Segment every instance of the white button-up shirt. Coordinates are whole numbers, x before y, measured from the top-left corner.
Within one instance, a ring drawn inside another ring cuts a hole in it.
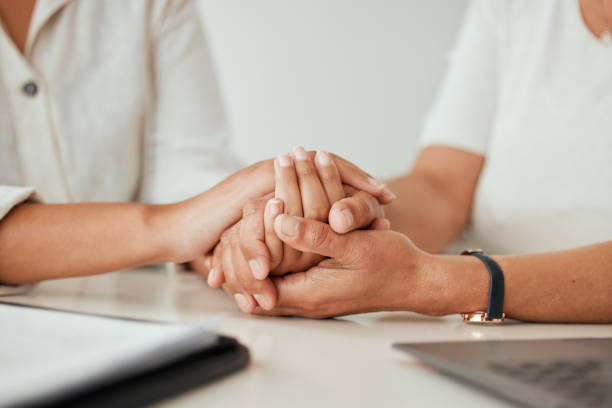
[[[20,53],[4,29],[0,30],[0,219],[16,204],[36,193],[44,202],[124,201],[167,202],[185,198],[205,190],[237,167],[228,150],[227,127],[209,52],[193,1],[152,0],[148,1],[117,1],[39,0],[33,13],[24,53]]]
[[[4,29],[0,28],[0,220],[18,203],[31,198],[53,203],[99,201],[121,201],[168,202],[182,199],[206,190],[239,166],[228,151],[227,126],[208,48],[194,3],[187,0],[112,1],[38,0],[32,17],[24,53],[20,53]],[[0,286],[0,294],[11,292],[11,287]]]

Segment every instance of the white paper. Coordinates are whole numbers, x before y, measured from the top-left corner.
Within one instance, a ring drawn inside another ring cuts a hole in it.
[[[110,378],[116,378],[161,365],[213,343],[216,336],[212,330],[218,325],[220,318],[208,319],[195,326],[185,326],[107,318],[10,305],[0,304],[0,405],[10,405],[27,402],[43,401],[54,396],[71,392],[84,386]]]

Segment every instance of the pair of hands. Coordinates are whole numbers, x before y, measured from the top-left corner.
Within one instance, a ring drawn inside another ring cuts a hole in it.
[[[282,240],[281,224],[277,220],[280,214],[289,214],[318,222],[336,233],[342,233],[370,226],[375,229],[389,229],[388,221],[384,220],[381,204],[389,202],[395,197],[379,183],[369,178],[367,188],[378,195],[378,199],[368,193],[342,184],[348,180],[347,173],[352,175],[351,183],[363,186],[363,173],[350,163],[322,151],[314,156],[297,147],[290,155],[281,155],[275,161],[275,193],[251,200],[244,207],[242,219],[224,233],[214,252],[204,260],[204,265],[198,269],[206,275],[209,284],[214,287],[223,286],[224,290],[235,298],[242,311],[249,313],[274,309],[281,297],[270,275],[276,276],[308,270],[325,259],[326,255],[293,247]]]

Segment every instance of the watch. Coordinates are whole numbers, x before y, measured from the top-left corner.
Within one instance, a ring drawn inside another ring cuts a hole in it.
[[[500,323],[504,321],[506,315],[503,313],[504,295],[504,279],[503,272],[498,263],[490,257],[481,249],[469,249],[462,252],[461,255],[470,255],[476,257],[484,263],[490,275],[490,285],[488,306],[486,311],[481,311],[465,312],[461,313],[462,320],[467,323],[474,323],[479,324]]]

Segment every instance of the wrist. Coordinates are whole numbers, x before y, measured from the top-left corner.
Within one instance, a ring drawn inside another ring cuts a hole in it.
[[[476,258],[468,256],[452,255],[433,255],[427,254],[426,260],[422,264],[419,273],[420,278],[418,292],[420,296],[417,307],[412,310],[432,315],[444,315],[479,310],[485,310],[487,306],[489,289],[489,274],[483,263]]]
[[[174,204],[154,205],[143,205],[141,207],[141,217],[144,227],[144,237],[151,251],[151,264],[156,264],[168,262],[173,262],[178,258],[177,249],[177,241],[175,232],[176,224],[173,216],[174,210]]]

